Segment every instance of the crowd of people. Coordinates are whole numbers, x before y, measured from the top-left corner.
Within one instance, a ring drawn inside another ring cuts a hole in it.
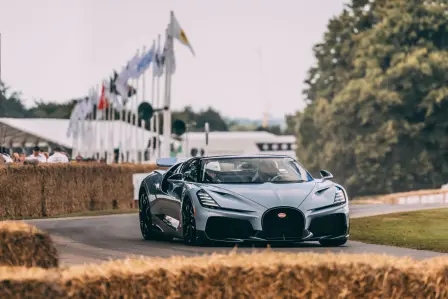
[[[81,156],[77,156],[75,160],[71,160],[69,154],[63,151],[61,147],[55,147],[52,153],[44,152],[36,145],[33,150],[31,155],[27,156],[23,153],[20,154],[15,152],[11,155],[6,151],[2,151],[0,155],[0,164],[28,164],[53,163],[71,163],[88,162],[92,162],[93,159],[85,159]]]

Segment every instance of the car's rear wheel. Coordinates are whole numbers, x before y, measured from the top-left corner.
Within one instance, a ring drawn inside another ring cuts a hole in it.
[[[325,239],[319,240],[319,242],[322,246],[329,247],[335,247],[344,245],[348,240],[348,238],[340,238],[336,239]]]
[[[148,240],[152,240],[154,237],[152,229],[152,221],[150,209],[149,200],[146,190],[142,188],[139,192],[139,215],[140,227],[143,239]]]
[[[199,237],[197,233],[195,217],[194,208],[192,204],[190,199],[185,199],[182,209],[182,223],[183,239],[185,244],[192,246],[199,246],[205,244],[203,238]]]

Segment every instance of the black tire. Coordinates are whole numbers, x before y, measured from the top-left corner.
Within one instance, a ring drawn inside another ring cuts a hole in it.
[[[348,238],[340,238],[336,239],[325,239],[319,240],[319,242],[322,246],[327,247],[335,247],[344,245],[348,240]]]
[[[139,192],[139,215],[140,227],[143,239],[146,240],[153,240],[154,238],[154,234],[152,230],[152,220],[150,210],[149,199],[146,191],[143,187]]]
[[[193,206],[190,199],[185,199],[182,209],[182,222],[183,240],[186,245],[193,246],[200,246],[205,245],[205,241],[202,237],[198,236],[197,232]]]

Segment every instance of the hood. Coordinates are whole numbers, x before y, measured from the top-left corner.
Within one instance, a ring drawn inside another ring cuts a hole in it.
[[[219,202],[223,195],[227,194],[226,199],[230,195],[240,200],[233,201],[235,204],[244,198],[260,205],[268,209],[279,206],[299,207],[299,205],[303,202],[317,184],[313,181],[309,182],[297,183],[274,183],[252,184],[225,184],[209,185],[203,189],[205,189],[221,195],[216,198]],[[227,207],[231,202],[222,203],[218,202],[219,205],[223,204]]]

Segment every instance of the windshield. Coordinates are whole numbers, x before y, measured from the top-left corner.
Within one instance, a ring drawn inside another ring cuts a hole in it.
[[[306,170],[301,165],[291,158],[284,158],[258,157],[256,158],[232,158],[210,159],[204,160],[204,164],[202,170],[201,180],[205,183],[225,184],[250,183],[294,183],[310,181],[312,178]]]

